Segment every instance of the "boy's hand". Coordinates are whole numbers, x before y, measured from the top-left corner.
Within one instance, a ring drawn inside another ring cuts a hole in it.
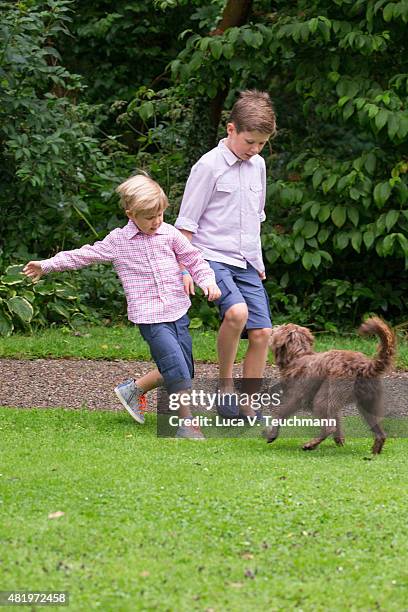
[[[184,290],[187,295],[195,295],[195,291],[194,282],[190,274],[185,272],[188,272],[186,271],[185,270],[182,274],[182,278],[184,287]]]
[[[258,272],[258,274],[261,280],[265,280],[266,279],[266,275],[264,271],[262,272]]]
[[[212,301],[216,300],[221,297],[221,292],[217,285],[215,284],[204,288],[204,295],[207,297],[208,301]]]
[[[23,273],[34,281],[38,280],[42,277],[44,273],[38,261],[31,261],[27,263],[23,269]]]

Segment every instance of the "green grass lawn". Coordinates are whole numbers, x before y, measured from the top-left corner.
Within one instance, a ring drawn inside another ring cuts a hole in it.
[[[125,413],[54,410],[29,410],[2,408],[0,412],[1,456],[0,590],[69,590],[72,610],[133,611],[137,610],[202,611],[296,610],[311,611],[369,610],[406,611],[408,602],[407,461],[408,440],[389,439],[382,455],[368,462],[370,439],[350,439],[343,449],[328,441],[311,454],[299,449],[301,440],[281,438],[271,447],[261,439],[217,439],[202,441],[156,439],[155,415],[148,415],[145,427],[135,425]],[[65,513],[57,519],[48,516],[59,511]]]
[[[79,332],[74,332],[68,328],[53,328],[44,330],[31,335],[16,334],[8,338],[0,337],[0,357],[32,358],[59,357],[71,357],[93,359],[134,359],[146,360],[150,359],[149,349],[141,337],[137,328],[130,326],[115,327],[88,327]],[[316,343],[316,349],[321,351],[335,348],[340,349],[359,350],[369,355],[374,354],[378,343],[377,339],[362,339],[357,334],[344,336],[328,334],[317,334]],[[195,359],[201,361],[216,362],[216,332],[208,331],[192,330]],[[402,369],[408,369],[408,342],[400,338],[398,346],[397,366]],[[241,340],[237,360],[241,360],[246,350],[247,342]]]

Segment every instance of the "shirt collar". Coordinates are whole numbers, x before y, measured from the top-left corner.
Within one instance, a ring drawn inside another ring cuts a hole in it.
[[[224,158],[228,164],[228,165],[232,166],[232,165],[237,162],[241,162],[244,160],[239,159],[228,147],[226,144],[226,138],[223,139],[218,142],[218,146],[220,149]]]
[[[126,226],[124,226],[123,231],[126,237],[130,239],[139,234],[144,234],[141,231],[133,221],[129,219],[129,220]],[[155,234],[168,234],[169,232],[168,223],[163,222],[160,227],[156,230]]]

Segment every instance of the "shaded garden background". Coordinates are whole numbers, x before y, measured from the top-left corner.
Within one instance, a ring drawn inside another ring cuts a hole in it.
[[[365,314],[374,312],[403,327],[407,320],[408,216],[408,92],[407,47],[408,0],[323,0],[299,1],[229,0],[107,1],[31,0],[24,2],[0,2],[0,335],[60,321],[76,327],[84,322],[124,322],[124,299],[113,271],[106,265],[41,280],[35,287],[19,275],[22,263],[103,238],[115,226],[125,224],[114,190],[119,182],[138,169],[146,170],[163,185],[172,203],[167,220],[174,221],[190,166],[223,135],[228,112],[241,88],[267,89],[275,103],[279,132],[265,153],[268,172],[267,219],[263,227],[263,243],[268,279],[266,283],[275,322],[289,320],[328,330],[355,326]],[[217,325],[216,310],[195,297],[191,315],[195,327]]]

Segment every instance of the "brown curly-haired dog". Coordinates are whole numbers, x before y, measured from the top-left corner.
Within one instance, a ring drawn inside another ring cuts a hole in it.
[[[372,453],[377,454],[381,452],[386,436],[381,426],[384,410],[383,406],[381,377],[392,365],[396,347],[395,336],[389,327],[379,318],[373,316],[360,326],[359,333],[364,336],[375,334],[379,336],[380,343],[376,357],[371,359],[359,352],[344,350],[333,350],[318,353],[313,351],[314,337],[308,329],[294,324],[281,325],[273,328],[269,344],[280,372],[284,390],[283,401],[278,411],[278,418],[286,418],[300,409],[311,409],[317,418],[336,418],[336,426],[323,426],[320,435],[303,445],[303,450],[312,450],[331,434],[338,445],[344,445],[344,435],[341,428],[339,414],[342,407],[354,401],[375,436]],[[278,437],[279,427],[270,427],[266,432],[268,443],[273,442]]]

